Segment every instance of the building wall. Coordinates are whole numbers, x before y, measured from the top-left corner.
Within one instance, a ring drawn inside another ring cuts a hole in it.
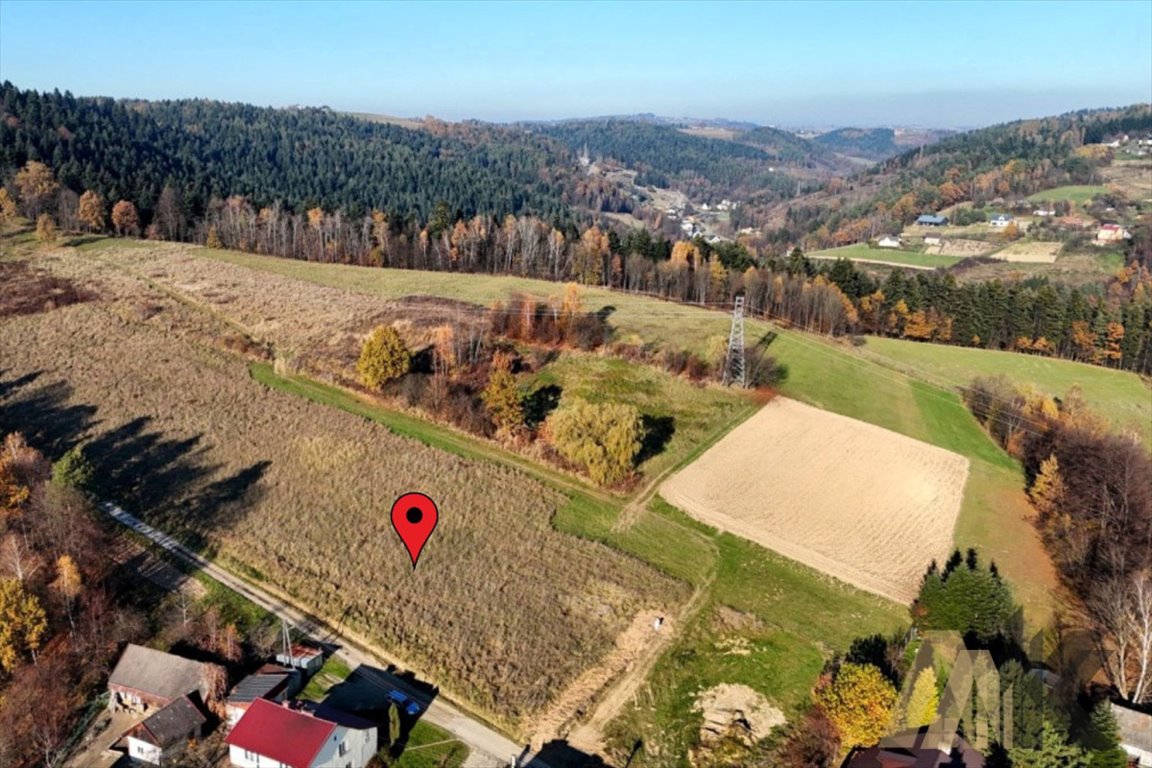
[[[162,752],[160,748],[148,743],[130,736],[128,739],[129,753],[130,757],[137,759],[156,765],[160,765]]]
[[[235,745],[230,745],[230,750],[229,755],[230,763],[238,768],[285,768],[282,764],[269,758],[256,755],[249,758],[245,750]]]
[[[317,768],[344,768],[349,765],[353,768],[364,768],[377,751],[377,730],[373,728],[365,730],[349,729],[339,725],[312,763]],[[345,744],[346,752],[340,756],[340,744]]]
[[[1137,760],[1138,765],[1142,768],[1152,768],[1152,752],[1146,751],[1126,745],[1122,745],[1129,756]]]

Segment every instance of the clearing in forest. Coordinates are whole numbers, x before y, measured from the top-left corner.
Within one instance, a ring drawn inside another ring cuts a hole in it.
[[[699,459],[664,483],[660,491],[665,499],[704,522],[742,536],[857,587],[903,603],[911,602],[927,563],[948,555],[968,470],[968,460],[952,452],[858,421],[779,397],[726,436]]]

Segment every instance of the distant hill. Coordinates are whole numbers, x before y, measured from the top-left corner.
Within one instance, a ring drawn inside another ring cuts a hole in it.
[[[212,200],[242,194],[259,207],[278,203],[297,211],[317,206],[355,216],[376,208],[398,217],[427,221],[439,202],[461,215],[535,214],[550,220],[570,220],[579,196],[574,191],[574,160],[561,145],[546,137],[507,127],[473,123],[450,124],[427,119],[419,130],[385,122],[364,120],[322,108],[277,109],[202,100],[150,101],[76,97],[69,93],[22,90],[7,81],[0,86],[0,175],[7,175],[30,159],[49,163],[64,186],[77,192],[92,189],[110,200],[132,200],[147,219],[166,183],[179,190],[190,215],[200,216]],[[596,190],[583,193],[598,209],[620,204]]]
[[[533,129],[562,143],[572,151],[578,152],[587,147],[591,156],[608,158],[639,172],[637,184],[661,187],[675,187],[698,199],[729,197],[744,199],[754,195],[762,199],[779,199],[793,195],[799,185],[793,175],[810,178],[822,172],[827,177],[829,168],[838,162],[830,153],[786,132],[760,127],[741,132],[716,125],[710,127],[722,131],[732,139],[710,135],[703,125],[692,127],[628,119],[595,119],[533,125]]]
[[[823,190],[764,213],[776,229],[773,237],[783,243],[808,242],[821,247],[859,241],[859,232],[898,230],[922,213],[933,212],[960,202],[1020,198],[1062,185],[1099,183],[1099,168],[1111,160],[1110,152],[1099,143],[1115,135],[1152,133],[1152,106],[1146,104],[1127,107],[1080,111],[1057,116],[1011,122],[946,137],[933,144],[904,151],[844,181],[838,179]]]
[[[879,128],[866,129],[852,128],[840,128],[816,136],[811,140],[816,144],[838,154],[875,161],[881,161],[900,154],[910,148],[931,145],[954,132],[940,129],[911,130],[907,129]]]

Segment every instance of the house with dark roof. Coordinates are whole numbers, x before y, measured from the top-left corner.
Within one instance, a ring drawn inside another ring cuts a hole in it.
[[[377,727],[372,723],[350,714],[323,707],[312,712],[290,702],[277,704],[261,698],[254,700],[226,738],[231,764],[239,768],[364,768],[376,753],[378,748]]]
[[[958,734],[942,742],[930,735],[930,726],[924,726],[918,729],[909,730],[884,738],[876,746],[866,749],[856,748],[843,763],[843,768],[984,768],[985,758]]]
[[[203,701],[206,689],[203,673],[205,664],[178,656],[130,643],[125,649],[111,675],[108,683],[109,707],[113,710],[125,709],[144,712],[161,709],[183,696],[197,694]]]
[[[1129,756],[1142,768],[1152,768],[1152,714],[1139,711],[1113,702],[1112,709],[1119,728],[1121,746]]]
[[[160,766],[180,754],[187,746],[190,739],[201,737],[207,718],[188,696],[181,696],[133,727],[126,734],[129,756],[133,759]]]
[[[996,228],[1005,228],[1015,222],[1015,218],[1012,214],[1001,213],[992,217],[989,221],[989,226]]]
[[[269,664],[240,681],[228,696],[226,703],[226,718],[229,729],[235,725],[256,699],[263,699],[277,703],[283,702],[296,692],[298,672],[276,665]]]
[[[916,219],[915,224],[919,226],[933,226],[931,227],[945,226],[949,223],[949,219],[947,217],[927,214],[923,214]]]

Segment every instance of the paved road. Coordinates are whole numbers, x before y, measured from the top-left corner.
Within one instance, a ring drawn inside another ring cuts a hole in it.
[[[100,506],[112,518],[149,539],[157,545],[192,564],[210,577],[291,624],[294,628],[317,641],[325,643],[339,642],[340,650],[336,653],[353,667],[364,666],[375,668],[386,667],[388,662],[346,638],[342,638],[336,630],[304,614],[281,600],[196,554],[168,535],[152,527],[113,504],[104,503]],[[472,755],[467,764],[468,768],[506,768],[515,756],[522,754],[523,746],[516,743],[438,697],[427,706],[423,719],[446,730],[470,748]],[[537,757],[530,762],[532,768],[550,768]]]

